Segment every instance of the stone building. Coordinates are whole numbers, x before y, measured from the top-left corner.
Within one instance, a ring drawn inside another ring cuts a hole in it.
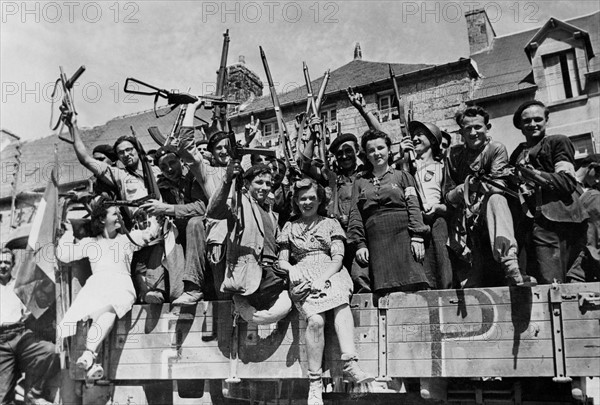
[[[433,122],[454,135],[454,142],[460,142],[454,117],[455,112],[466,105],[476,103],[486,107],[492,115],[492,137],[506,144],[510,153],[522,139],[522,134],[512,126],[512,114],[521,102],[535,98],[547,103],[551,111],[548,133],[560,133],[570,136],[578,151],[577,158],[600,149],[599,95],[600,59],[594,55],[600,49],[599,22],[600,12],[563,21],[551,18],[542,27],[503,36],[497,36],[484,10],[476,10],[466,14],[466,30],[470,48],[470,56],[438,65],[391,63],[406,107],[412,102],[414,120]],[[28,192],[41,192],[47,184],[54,161],[52,151],[57,147],[61,177],[61,189],[69,189],[86,183],[91,174],[78,163],[71,146],[51,136],[24,143],[3,133],[1,157],[0,212],[2,216],[0,234],[5,238],[10,229],[12,201],[16,200],[16,211],[19,221],[26,222],[33,210],[36,195]],[[361,135],[367,128],[366,123],[349,103],[346,93],[348,86],[364,95],[368,110],[376,113],[395,142],[399,142],[400,124],[393,103],[393,89],[389,78],[388,61],[363,61],[361,46],[356,46],[352,60],[340,67],[333,66],[320,114],[331,130],[331,140],[337,136],[338,122],[342,131]],[[277,127],[271,99],[258,75],[245,65],[244,57],[240,57],[239,62],[228,67],[226,98],[242,103],[230,109],[230,118],[233,130],[240,138],[251,116],[260,118],[266,147],[278,145]],[[158,147],[147,133],[147,127],[157,126],[164,135],[170,131],[177,114],[173,113],[157,119],[152,110],[115,118],[100,126],[83,130],[83,139],[89,149],[99,144],[112,144],[121,135],[130,134],[133,126],[146,150]],[[304,85],[278,95],[289,132],[293,132],[295,115],[306,109],[306,91]],[[279,71],[292,67],[270,65],[275,82]],[[312,81],[313,91],[318,92],[323,76]],[[202,114],[200,125],[210,120],[210,110]],[[16,172],[17,155],[22,164]],[[298,66],[298,78],[303,76]]]
[[[502,36],[496,35],[484,11],[478,10],[466,14],[471,57],[482,77],[477,86],[472,101],[488,109],[492,118],[492,136],[505,144],[510,152],[524,139],[521,132],[512,125],[512,116],[518,105],[527,100],[536,99],[545,103],[551,109],[548,134],[562,134],[570,137],[576,148],[577,159],[600,150],[600,91],[599,87],[600,69],[600,58],[594,54],[600,51],[600,12],[562,21],[551,18],[541,27]]]

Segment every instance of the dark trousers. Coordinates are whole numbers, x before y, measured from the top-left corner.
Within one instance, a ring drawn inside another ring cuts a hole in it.
[[[192,286],[186,286],[186,288],[200,288],[207,299],[215,299],[212,276],[207,270],[206,259],[206,233],[203,217],[194,217],[189,219],[185,227],[185,261],[183,275],[183,281],[193,284]]]
[[[164,245],[162,242],[155,245],[145,247],[134,253],[132,263],[132,269],[134,269],[134,276],[136,288],[138,291],[138,296],[143,297],[149,291],[159,291],[163,293],[168,300],[167,294],[169,287],[168,278],[165,268],[162,263],[162,259],[164,254]]]
[[[371,293],[369,271],[368,265],[362,266],[355,261],[356,250],[354,246],[347,243],[345,243],[345,253],[343,262],[343,266],[350,272],[354,287],[354,293],[358,294],[363,293]]]
[[[586,224],[568,223],[562,223],[550,221],[543,217],[539,217],[533,222],[532,237],[532,241],[535,252],[535,262],[528,265],[528,273],[537,278],[538,283],[543,284],[549,284],[556,280],[561,283],[565,282],[567,271],[581,251],[585,240],[585,236]],[[531,273],[529,270],[529,265],[532,264]]]
[[[441,217],[436,217],[431,220],[426,220],[425,223],[431,227],[431,237],[426,240],[426,246],[424,266],[431,289],[448,289],[452,288],[452,280],[453,278],[452,267],[447,246],[448,236],[448,227],[445,218]]]
[[[17,331],[0,332],[0,404],[7,404],[13,401],[16,384],[22,372],[26,373],[27,384],[36,395],[41,395],[45,387],[45,383],[60,371],[60,364],[58,356],[55,352],[53,343],[38,339],[32,331],[26,329]]]

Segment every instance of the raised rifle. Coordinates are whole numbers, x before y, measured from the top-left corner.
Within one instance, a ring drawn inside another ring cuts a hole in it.
[[[295,162],[292,161],[292,149],[286,125],[282,114],[280,105],[271,74],[266,56],[261,46],[259,46],[260,53],[266,75],[271,97],[275,112],[280,141],[284,154],[286,167],[288,172],[293,169],[297,171],[295,168]]]
[[[74,85],[77,80],[83,73],[87,69],[82,64],[69,80],[67,77],[62,66],[59,66],[60,74],[58,79],[56,80],[53,91],[51,96],[52,100],[50,124],[50,128],[54,131],[58,129],[58,138],[71,144],[74,143],[72,135],[68,138],[62,137],[62,132],[64,125],[63,117],[67,114],[77,114],[74,103],[72,91]],[[53,126],[54,110],[54,100],[59,86],[59,84],[63,92],[63,97],[61,109],[61,113],[55,124]]]
[[[223,43],[219,69],[217,72],[217,76],[215,96],[224,100],[227,77],[227,63],[228,51],[230,39],[228,28],[223,35]],[[227,104],[217,104],[213,110],[213,122],[216,126],[217,131],[228,131],[227,112]]]
[[[303,68],[306,88],[307,90],[307,100],[313,115],[318,118],[320,114],[315,100],[313,96],[313,91],[308,68],[305,62],[303,62]],[[319,145],[320,158],[322,159],[325,168],[329,171],[329,163],[327,158],[327,154],[325,142],[323,126],[319,127],[315,126],[316,127],[311,129],[316,135],[316,139]]]
[[[389,64],[389,69],[390,79],[393,85],[395,100],[398,111],[402,136],[404,138],[412,138],[409,129],[409,124],[412,119],[412,103],[409,105],[408,120],[405,114],[404,104],[401,97],[393,69],[391,64]],[[418,195],[418,196],[422,204],[425,200],[425,195],[421,184],[417,175],[416,156],[414,150],[410,150],[404,153],[403,169],[409,173],[414,177]]]
[[[186,105],[181,105],[180,110],[168,136],[166,138],[156,126],[149,127],[148,131],[153,140],[160,146],[167,146],[174,143],[178,136],[179,131],[185,115],[186,109]]]
[[[192,104],[200,99],[205,100],[204,108],[213,108],[213,106],[232,105],[240,104],[237,102],[224,100],[223,97],[211,96],[202,96],[162,89],[134,78],[127,78],[124,87],[124,93],[150,96],[154,96],[154,108],[155,116],[159,118],[166,115],[179,106],[185,104]],[[159,115],[157,109],[157,103],[160,98],[166,99],[169,106],[169,111],[165,114]],[[138,86],[143,86],[151,90],[139,90]]]

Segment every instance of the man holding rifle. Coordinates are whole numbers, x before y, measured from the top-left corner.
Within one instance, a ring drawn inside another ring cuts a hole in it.
[[[119,192],[122,199],[131,202],[148,196],[149,192],[145,179],[145,175],[139,153],[137,140],[129,136],[123,136],[117,139],[113,147],[119,161],[116,166],[112,166],[91,156],[83,143],[76,121],[76,115],[68,111],[63,111],[64,121],[72,135],[75,153],[80,163],[105,183],[114,185]],[[161,240],[157,239],[148,246],[141,249],[135,253],[132,265],[138,290],[144,302],[151,304],[161,304],[167,299],[166,270],[161,263],[163,258],[164,248]],[[137,206],[124,207],[131,220],[142,213]],[[160,226],[156,218],[150,218],[151,226]],[[154,173],[149,174],[155,176],[159,174],[158,168],[151,166]]]
[[[545,135],[550,111],[541,101],[533,100],[524,103],[517,109],[513,117],[513,125],[520,130],[527,140],[518,146],[511,156],[510,163],[516,167],[516,173],[522,183],[527,183],[531,190],[526,200],[530,212],[535,212],[534,219],[523,217],[519,228],[525,231],[519,235],[525,235],[524,241],[532,242],[528,254],[528,270],[535,274],[541,283],[564,282],[567,271],[582,247],[582,238],[585,234],[585,223],[587,215],[579,200],[574,164],[574,148],[569,138],[563,135]]]
[[[488,185],[478,179],[485,175],[499,185],[504,185],[509,173],[507,152],[504,145],[489,138],[487,133],[491,127],[487,111],[478,106],[471,106],[456,114],[456,120],[465,144],[451,147],[447,161],[449,174],[447,191],[445,195],[446,202],[456,208],[450,227],[450,246],[467,264],[468,278],[459,277],[462,287],[472,287],[495,286],[494,273],[488,270],[490,252],[494,261],[499,262],[507,285],[528,286],[536,284],[535,278],[521,275],[517,257],[517,243],[515,239],[512,218],[507,200],[500,188]]]

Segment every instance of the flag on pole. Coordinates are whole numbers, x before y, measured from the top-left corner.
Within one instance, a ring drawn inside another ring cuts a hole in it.
[[[32,224],[27,247],[20,257],[19,264],[17,270],[14,291],[35,318],[39,318],[55,301],[55,270],[57,266],[55,251],[55,234],[60,222],[60,214],[58,196],[58,162],[57,153],[55,149],[55,162],[49,181],[42,198],[37,207],[35,216]]]

